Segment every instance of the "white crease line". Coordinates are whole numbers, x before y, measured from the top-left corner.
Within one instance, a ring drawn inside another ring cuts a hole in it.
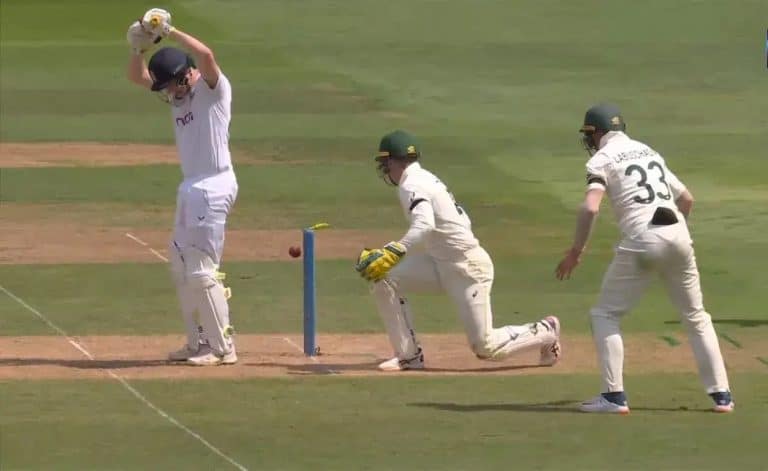
[[[135,236],[130,233],[125,233],[125,236],[133,240],[144,247],[148,247],[148,249],[151,253],[164,262],[168,262],[168,259],[152,247],[149,247],[149,244],[139,238]]]
[[[168,262],[168,259],[153,248],[149,248],[150,252],[152,253],[160,259],[165,262]]]
[[[282,339],[297,350],[303,354],[304,352],[303,348],[297,344],[287,337],[283,337]],[[323,364],[314,356],[308,356],[312,361],[319,365]],[[339,371],[328,368],[325,369],[331,374],[340,374]]]
[[[247,471],[247,468],[237,462],[225,454],[206,440],[201,436],[184,425],[163,410],[156,406],[124,379],[112,370],[107,368],[98,368],[103,370],[111,377],[121,384],[136,398],[169,422],[197,440],[209,449],[241,471]],[[12,293],[0,284],[0,290],[31,312],[61,336],[65,338],[68,342],[90,360],[94,360],[93,355],[81,344],[68,335],[65,331],[56,325],[40,312]]]
[[[124,234],[129,238],[135,241],[141,245],[146,247],[148,244],[142,240],[135,236],[129,233]]]

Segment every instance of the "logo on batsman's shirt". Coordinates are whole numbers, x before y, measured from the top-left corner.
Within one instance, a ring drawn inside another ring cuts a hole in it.
[[[183,116],[181,117],[177,117],[175,121],[177,126],[185,126],[191,122],[193,121],[193,113],[190,111]]]

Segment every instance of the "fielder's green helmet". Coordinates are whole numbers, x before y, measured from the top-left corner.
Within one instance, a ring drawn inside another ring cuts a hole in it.
[[[384,136],[381,140],[379,146],[379,151],[376,160],[380,160],[388,158],[400,159],[413,158],[418,159],[420,156],[420,147],[416,139],[410,134],[401,130],[397,130]]]
[[[579,131],[588,134],[598,131],[625,131],[626,125],[619,109],[616,105],[606,103],[596,105],[592,107],[586,112],[583,125]]]

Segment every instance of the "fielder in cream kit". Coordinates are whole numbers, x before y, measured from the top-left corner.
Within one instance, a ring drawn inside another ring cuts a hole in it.
[[[444,184],[432,173],[421,167],[419,147],[414,137],[403,131],[394,131],[381,140],[377,159],[379,173],[387,183],[398,186],[399,199],[410,228],[399,241],[390,242],[381,249],[363,250],[355,267],[363,278],[372,282],[371,290],[381,317],[384,322],[395,357],[380,364],[378,368],[387,372],[424,368],[424,355],[413,329],[411,308],[405,295],[419,292],[446,291],[458,309],[470,347],[478,358],[491,360],[503,358],[532,349],[540,350],[540,364],[550,366],[556,363],[560,355],[559,320],[554,316],[523,325],[494,328],[490,295],[494,276],[493,263],[472,232],[470,220],[466,212],[455,200]]]
[[[630,413],[623,383],[623,367],[624,351],[620,328],[620,319],[631,310],[640,299],[654,276],[660,277],[685,326],[703,385],[714,402],[714,412],[730,412],[734,408],[723,358],[710,315],[704,310],[698,270],[687,222],[693,203],[693,197],[686,187],[668,167],[663,157],[650,147],[627,136],[624,119],[615,105],[601,104],[588,109],[581,129],[584,145],[591,157],[587,163],[587,187],[585,199],[579,211],[573,244],[556,269],[558,279],[568,278],[579,262],[587,243],[604,194],[609,197],[621,232],[621,239],[616,248],[614,258],[605,274],[597,304],[591,309],[591,322],[602,378],[602,394],[583,403],[580,409],[586,412]]]
[[[178,188],[174,234],[169,249],[169,258],[186,330],[187,342],[181,349],[169,354],[169,359],[199,366],[234,364],[237,360],[228,306],[229,290],[223,286],[223,277],[218,270],[222,257],[226,219],[235,202],[238,189],[228,145],[232,93],[229,81],[221,71],[211,50],[197,39],[171,26],[169,12],[153,8],[129,27],[128,38],[132,51],[128,67],[128,76],[131,81],[155,92],[170,105],[183,181]],[[187,51],[170,47],[161,48],[151,56],[148,67],[142,54],[164,38],[172,39]]]

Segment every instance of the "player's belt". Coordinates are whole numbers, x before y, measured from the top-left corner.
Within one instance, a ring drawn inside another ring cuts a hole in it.
[[[669,208],[665,207],[658,207],[655,211],[653,216],[651,220],[651,225],[662,226],[666,226],[675,224],[679,221],[677,216],[673,210]]]

